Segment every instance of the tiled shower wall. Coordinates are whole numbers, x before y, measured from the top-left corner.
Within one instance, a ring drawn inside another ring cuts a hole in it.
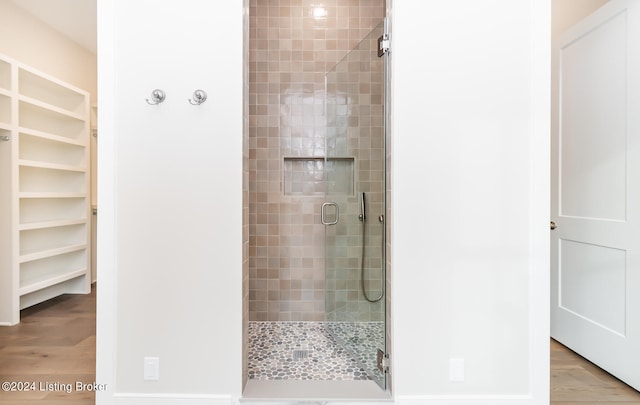
[[[384,13],[384,0],[250,0],[249,95],[249,320],[325,320],[324,226],[320,222],[320,206],[323,201],[324,169],[322,162],[325,152],[326,119],[324,109],[324,82],[326,73],[382,20]]]

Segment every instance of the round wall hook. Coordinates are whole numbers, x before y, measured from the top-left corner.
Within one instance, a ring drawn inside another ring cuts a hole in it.
[[[159,89],[154,89],[151,94],[151,101],[148,99],[146,99],[146,102],[151,105],[156,105],[163,102],[165,100],[166,96],[165,92],[163,90]]]
[[[193,96],[192,95],[193,99],[189,99],[190,104],[195,105],[199,105],[205,102],[207,98],[207,93],[203,90],[198,89],[194,91]]]

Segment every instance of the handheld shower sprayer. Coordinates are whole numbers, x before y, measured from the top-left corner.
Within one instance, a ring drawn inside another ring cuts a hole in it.
[[[365,221],[366,217],[366,205],[365,192],[359,192],[360,208],[360,213],[358,218],[362,223],[361,253],[360,264],[360,272],[361,270],[360,279],[361,289],[365,299],[372,303],[380,301],[384,295],[384,285],[382,288],[378,297],[374,298],[369,297],[365,284],[365,262],[366,228],[367,226]],[[381,223],[383,223],[382,214],[379,219]],[[384,238],[382,238],[383,244],[383,250],[384,248]],[[384,267],[382,267],[383,275],[384,273]]]

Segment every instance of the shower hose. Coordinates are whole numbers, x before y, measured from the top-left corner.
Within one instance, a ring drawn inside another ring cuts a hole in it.
[[[366,230],[366,220],[363,216],[362,223],[362,232],[361,255],[361,287],[363,294],[364,298],[369,302],[374,303],[379,301],[383,298],[384,292],[384,287],[385,279],[382,280],[382,287],[380,291],[380,295],[376,298],[372,299],[369,297],[365,287],[365,246],[366,238],[365,240]],[[382,254],[381,262],[381,271],[384,269],[384,263],[382,263],[384,259],[384,254]],[[384,236],[382,239],[382,251],[383,253],[385,248],[384,243]],[[382,224],[384,220],[382,214],[379,218]]]

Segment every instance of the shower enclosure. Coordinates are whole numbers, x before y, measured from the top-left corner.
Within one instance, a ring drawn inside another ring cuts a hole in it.
[[[326,7],[306,2],[293,2],[288,6],[257,0],[250,3],[247,166],[248,176],[248,277],[246,347],[246,395],[259,397],[260,386],[280,387],[285,394],[290,386],[318,387],[350,385],[356,393],[363,389],[382,397],[387,386],[384,360],[386,351],[385,304],[388,300],[385,284],[385,179],[385,56],[378,57],[378,39],[384,32],[383,18],[385,10],[383,1],[334,2]],[[359,18],[349,18],[346,28],[343,19],[355,11]],[[330,396],[335,390],[325,389],[317,395]]]
[[[325,202],[322,206],[322,221],[325,226],[325,305],[327,328],[333,337],[351,353],[370,377],[384,389],[386,385],[385,358],[386,349],[385,328],[385,262],[386,122],[386,52],[379,51],[385,37],[385,23],[381,22],[326,75],[326,113]]]

